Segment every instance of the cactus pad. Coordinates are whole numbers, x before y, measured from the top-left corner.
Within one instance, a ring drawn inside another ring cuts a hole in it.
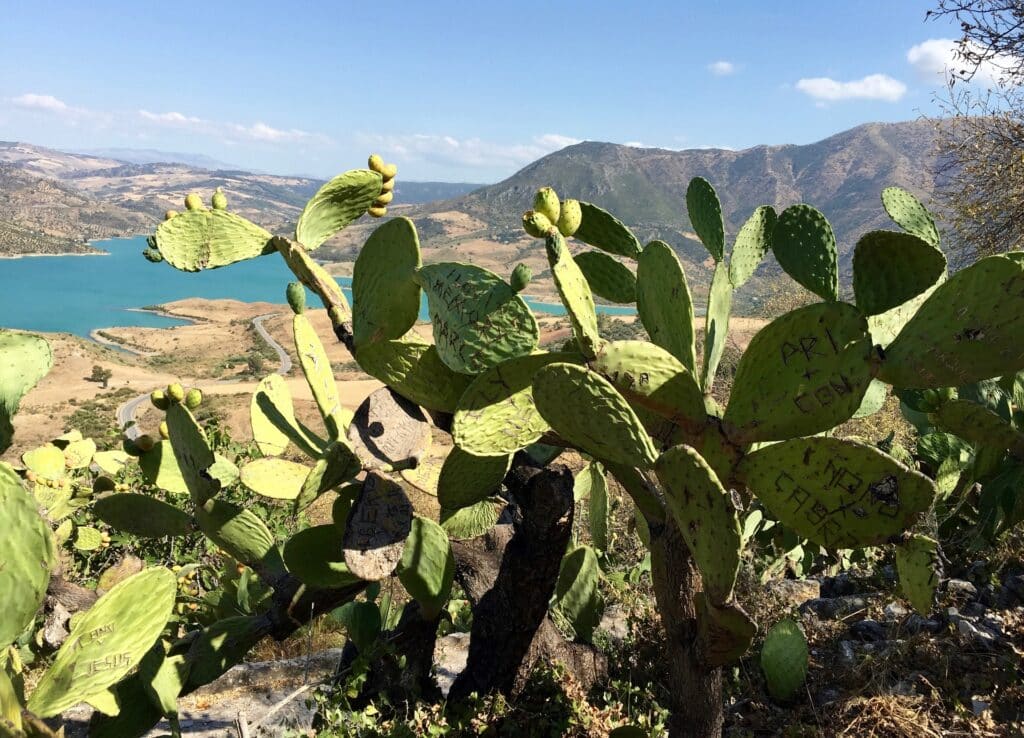
[[[393,218],[377,228],[365,242],[354,264],[352,282],[353,304],[353,335],[356,346],[370,342],[401,338],[415,323],[420,309],[420,290],[414,275],[421,265],[419,240],[413,222],[407,218]]]
[[[562,302],[568,312],[577,344],[584,356],[592,359],[600,345],[601,341],[598,331],[597,318],[591,289],[584,274],[576,264],[566,245],[564,237],[555,230],[546,238],[546,250],[554,281]]]
[[[422,409],[384,386],[370,394],[357,409],[348,432],[351,447],[366,468],[385,469],[391,465],[408,459],[425,457],[431,443],[431,426]]]
[[[590,642],[594,630],[600,622],[604,607],[603,600],[599,591],[600,568],[595,550],[587,546],[580,546],[569,552],[563,559],[555,589],[554,604],[572,625],[577,637],[586,642]]]
[[[681,445],[670,449],[661,455],[655,467],[656,473],[664,488],[666,502],[701,573],[705,590],[712,604],[721,605],[730,599],[738,570],[741,547],[739,521],[729,492],[724,489],[716,474],[702,457],[690,447]]]
[[[584,275],[593,293],[609,301],[622,304],[628,304],[636,301],[636,278],[631,270],[619,261],[603,252],[597,251],[586,251],[575,256],[574,260]]]
[[[36,476],[52,481],[64,479],[66,471],[66,459],[63,451],[52,443],[28,451],[22,454],[22,461],[28,470],[32,471]]]
[[[429,409],[449,413],[454,412],[460,397],[471,381],[471,376],[453,371],[442,361],[435,346],[426,343],[413,332],[402,339],[365,345],[357,349],[356,358],[360,366],[366,373],[383,382],[400,394],[415,403]]]
[[[5,605],[0,611],[0,651],[13,643],[32,621],[45,595],[50,577],[50,570],[56,563],[56,553],[50,527],[39,515],[35,501],[22,485],[19,477],[9,465],[0,462],[0,528],[5,532],[0,538],[0,561],[4,562],[0,569],[0,592],[4,593]]]
[[[93,506],[93,511],[96,516],[118,531],[142,537],[182,536],[189,532],[192,526],[189,516],[175,507],[148,495],[133,493],[118,493],[96,500]]]
[[[197,505],[201,505],[218,491],[219,483],[206,473],[217,460],[211,450],[202,429],[195,420],[190,411],[180,404],[172,404],[167,411],[167,420],[171,446],[178,468],[193,500]]]
[[[886,358],[879,372],[879,378],[895,386],[911,388],[932,388],[964,385],[983,379],[1014,373],[1024,368],[1024,351],[1020,339],[1024,332],[1024,266],[1004,256],[986,257],[958,272],[938,287],[910,320],[886,350]]]
[[[283,572],[284,566],[272,533],[256,513],[220,499],[212,499],[196,509],[196,520],[206,536],[215,544],[226,551],[237,560],[257,570],[273,575]]]
[[[440,509],[440,523],[448,535],[454,539],[465,540],[477,537],[485,533],[493,527],[497,522],[505,505],[504,501],[498,497],[492,497],[469,506],[452,510]]]
[[[449,596],[454,576],[455,562],[448,536],[442,527],[436,522],[416,515],[412,522],[411,528],[397,572],[398,578],[409,594],[420,604],[423,615],[427,620],[437,617]]]
[[[694,312],[691,295],[682,266],[672,249],[662,241],[652,241],[644,249],[638,259],[637,274],[637,309],[639,316],[653,343],[662,347],[678,358],[693,375],[696,371],[695,340],[693,325]]]
[[[296,226],[296,240],[309,250],[315,249],[329,238],[365,213],[381,192],[382,178],[379,173],[368,170],[350,170],[329,181],[307,202]]]
[[[1017,430],[997,413],[979,404],[968,400],[959,399],[942,403],[935,412],[928,417],[934,425],[972,443],[990,446],[1003,450],[1008,450],[1019,458],[1024,458],[1024,434]]]
[[[327,524],[310,527],[300,531],[291,536],[284,546],[284,560],[290,572],[306,585],[320,588],[343,587],[357,583],[361,580],[350,572],[344,562],[342,534],[334,524]]]
[[[528,306],[508,284],[491,272],[476,266],[449,262],[424,266],[418,273],[419,281],[427,295],[436,348],[441,360],[456,373],[477,374],[507,359],[531,353],[537,346],[539,335],[537,323]]]
[[[42,338],[36,335],[0,330],[0,453],[10,445],[13,434],[11,419],[17,410],[22,398],[52,367],[53,357],[49,344]]]
[[[738,467],[738,476],[776,518],[802,536],[830,550],[878,545],[910,527],[933,500],[936,489],[927,477],[909,469],[877,449],[854,442],[830,438],[815,437],[790,440],[764,447],[746,456]]]
[[[271,253],[275,250],[270,241],[272,234],[255,224],[233,213],[223,210],[201,210],[190,210],[160,224],[155,233],[156,246],[164,260],[175,268],[185,271],[197,271],[222,267],[240,261]]]
[[[305,314],[295,314],[293,318],[293,327],[296,352],[306,379],[331,438],[339,438],[345,425],[344,413],[338,395],[332,367],[330,361],[318,336]]]
[[[941,566],[938,553],[938,544],[934,539],[921,535],[912,535],[895,547],[895,560],[901,588],[906,598],[919,614],[926,617],[932,611],[934,594],[939,581]]]
[[[533,386],[534,401],[540,414],[561,437],[596,458],[648,469],[653,466],[657,453],[649,436],[629,404],[611,383],[595,372],[573,364],[555,363],[540,369],[534,377]]]
[[[729,268],[730,281],[734,288],[739,288],[752,276],[762,261],[766,253],[771,250],[771,241],[777,218],[775,210],[769,206],[761,206],[756,209],[739,231],[730,257]]]
[[[264,497],[285,500],[295,500],[300,494],[307,476],[310,472],[310,467],[281,458],[270,457],[257,459],[247,463],[240,469],[240,481],[249,490]]]
[[[857,243],[853,259],[853,286],[858,307],[864,315],[878,315],[899,306],[925,291],[944,276],[947,262],[941,251],[913,234],[890,231],[872,231],[862,236]]]
[[[743,442],[779,440],[826,431],[852,417],[859,408],[872,378],[872,345],[865,320],[854,307],[845,303],[817,303],[790,312],[775,320],[756,334],[738,364],[732,394],[723,419],[730,436]]]
[[[885,349],[893,341],[903,328],[944,280],[946,276],[942,276],[937,283],[933,285],[925,291],[904,303],[881,314],[868,316],[868,323],[873,342]]]
[[[690,181],[686,193],[686,203],[689,219],[699,238],[716,262],[723,262],[725,245],[724,228],[721,207],[717,194],[710,182],[701,177],[695,177]]]
[[[161,489],[176,495],[183,495],[188,494],[189,490],[175,457],[170,441],[159,441],[151,450],[144,453],[139,459],[139,465],[143,475],[147,482]]]
[[[456,445],[447,456],[441,470],[437,489],[438,501],[443,509],[454,510],[472,505],[486,498],[499,489],[511,463],[511,454],[504,454],[493,456],[479,456],[468,453]]]
[[[588,521],[592,544],[598,550],[604,552],[608,551],[610,540],[609,532],[610,524],[610,510],[609,489],[602,465],[598,462],[591,462],[588,466],[588,476],[590,480],[588,498]],[[576,486],[574,481],[574,498],[576,491]]]
[[[489,369],[474,379],[459,400],[453,423],[452,432],[456,445],[469,453],[481,456],[491,456],[512,453],[538,440],[550,427],[537,410],[532,396],[532,380],[538,370],[551,363],[572,361],[578,355],[567,353],[539,353],[506,361]]]
[[[591,367],[611,382],[626,398],[675,422],[691,426],[703,426],[707,420],[702,393],[691,373],[670,353],[654,344],[643,341],[628,340],[610,342],[603,345]]]
[[[732,301],[733,288],[730,281],[728,268],[723,261],[716,265],[709,293],[707,314],[705,320],[704,360],[701,371],[701,386],[705,394],[710,394],[717,371],[726,345]]]
[[[43,676],[28,702],[29,710],[42,717],[53,716],[80,702],[85,701],[104,692],[135,667],[157,639],[171,615],[176,591],[175,577],[168,569],[152,568],[143,571],[121,582],[99,599],[75,624],[50,667]]]
[[[187,660],[190,665],[188,679],[184,692],[192,691],[215,680],[233,666],[241,661],[254,645],[267,634],[268,622],[266,618],[256,616],[224,618],[202,629],[192,642],[186,655]]]
[[[582,219],[573,236],[579,240],[614,255],[637,259],[641,251],[640,243],[634,234],[620,221],[606,211],[595,205],[585,202],[579,202]]]
[[[349,570],[359,578],[369,581],[379,581],[391,575],[402,558],[405,541],[411,529],[413,514],[412,506],[400,485],[371,471],[367,476],[361,491],[348,516],[343,538],[344,558]]]
[[[307,454],[314,457],[319,456],[322,450],[323,441],[309,433],[295,420],[292,396],[283,377],[276,373],[267,376],[259,382],[250,402],[250,423],[255,443],[264,456],[278,456],[284,453],[291,441]]]
[[[881,192],[881,197],[884,208],[892,220],[909,233],[918,237],[937,249],[940,243],[940,237],[932,216],[916,197],[906,190],[895,186],[886,188]]]
[[[747,651],[757,632],[757,626],[740,606],[734,602],[725,603],[717,606],[711,603],[706,596],[696,597],[700,654],[705,662],[711,666],[723,666],[739,659]]]
[[[772,248],[777,260],[782,267],[794,280],[823,299],[833,301],[838,299],[838,271],[836,241],[831,225],[822,213],[808,205],[800,204],[788,207],[779,215],[772,237]]]
[[[299,496],[295,498],[294,510],[298,513],[327,491],[353,479],[361,470],[361,462],[346,442],[340,441],[331,445],[309,471],[303,483]]]
[[[806,638],[796,622],[788,618],[781,621],[771,628],[762,647],[760,662],[769,693],[777,700],[785,701],[793,697],[803,685],[807,674],[809,653]]]

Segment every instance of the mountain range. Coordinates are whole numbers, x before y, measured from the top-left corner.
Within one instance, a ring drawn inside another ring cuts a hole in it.
[[[392,215],[409,215],[417,224],[426,259],[473,261],[504,275],[518,262],[529,263],[536,277],[530,291],[550,294],[550,279],[543,250],[523,233],[518,221],[537,188],[550,184],[562,197],[575,197],[607,208],[635,231],[642,241],[659,238],[674,246],[697,293],[709,283],[711,260],[692,232],[683,203],[687,184],[694,175],[708,178],[719,192],[727,234],[735,234],[755,207],[770,203],[778,210],[797,202],[810,202],[830,219],[837,235],[841,268],[848,277],[853,247],[861,232],[890,226],[879,199],[882,188],[899,184],[929,203],[936,189],[935,123],[924,120],[885,124],[868,123],[808,145],[764,145],[742,150],[709,149],[667,150],[585,141],[545,156],[501,182],[486,186],[458,183],[403,182],[399,177]],[[109,157],[60,152],[26,144],[0,142],[0,252],[14,250],[4,239],[31,229],[53,239],[57,249],[71,241],[150,231],[164,210],[178,207],[188,191],[209,192],[219,185],[228,193],[230,208],[276,232],[287,233],[305,202],[321,184],[319,180],[224,169],[209,169],[180,162],[138,162],[164,152],[146,152],[133,163]],[[317,252],[344,274],[376,221],[363,218]],[[768,290],[778,269],[770,257],[746,293],[754,303]],[[29,251],[40,244],[21,244]]]

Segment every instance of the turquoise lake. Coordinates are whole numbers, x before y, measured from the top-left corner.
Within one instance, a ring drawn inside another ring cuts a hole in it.
[[[65,332],[87,337],[93,329],[116,326],[170,327],[184,322],[151,313],[137,312],[132,309],[191,297],[235,299],[248,302],[264,301],[283,304],[285,285],[294,278],[278,255],[270,255],[219,269],[195,273],[181,272],[163,263],[153,265],[142,256],[146,238],[138,237],[95,242],[94,246],[108,252],[108,256],[49,256],[0,260],[0,326],[51,332]],[[535,311],[555,315],[566,313],[561,306],[540,303],[526,298]],[[599,306],[597,311],[610,314],[635,314],[633,307]],[[349,278],[339,278],[350,299]],[[425,299],[420,318],[427,319]]]

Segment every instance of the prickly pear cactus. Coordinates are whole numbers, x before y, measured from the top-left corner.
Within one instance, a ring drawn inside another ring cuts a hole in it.
[[[584,274],[575,261],[568,249],[563,236],[556,231],[549,234],[546,240],[546,248],[548,260],[559,295],[568,312],[577,344],[584,355],[589,358],[594,357],[601,343],[597,323],[596,311],[590,286]]]
[[[29,698],[28,707],[35,714],[44,717],[55,715],[80,702],[87,701],[106,691],[136,666],[158,637],[171,615],[175,597],[176,583],[173,573],[166,569],[154,568],[139,573],[121,582],[103,596],[78,620],[50,666]]]
[[[192,525],[188,515],[175,507],[148,495],[135,493],[117,493],[96,500],[92,508],[95,515],[118,531],[142,537],[182,536],[190,532]]]
[[[772,235],[777,221],[777,214],[771,206],[762,206],[757,208],[745,223],[737,235],[729,261],[729,276],[732,286],[738,290],[754,273],[766,254],[771,250]]]
[[[507,359],[529,354],[537,347],[539,335],[536,319],[522,298],[498,276],[482,268],[460,263],[439,263],[422,267],[416,276],[427,296],[437,352],[443,362],[455,372],[473,375],[478,374]]]
[[[13,433],[11,419],[17,410],[23,396],[44,376],[49,372],[53,362],[52,352],[48,343],[40,337],[35,335],[4,330],[0,330],[0,453],[10,446]]]
[[[437,489],[438,501],[443,510],[452,511],[475,504],[488,497],[499,488],[509,468],[512,458],[510,454],[502,454],[491,456],[480,456],[468,453],[456,445],[447,456],[441,469]]]
[[[556,586],[554,601],[555,605],[572,625],[577,637],[586,642],[590,641],[593,633],[599,622],[604,609],[604,603],[598,588],[600,568],[595,550],[587,546],[580,546],[567,553],[563,559]]]
[[[412,221],[406,218],[393,218],[376,229],[361,249],[353,267],[353,327],[355,344],[359,346],[371,342],[401,338],[416,322],[420,307],[420,288],[415,279],[416,271],[422,266],[418,236]]]
[[[694,318],[693,302],[683,269],[671,248],[662,241],[653,241],[646,246],[638,257],[637,274],[637,312],[653,343],[665,349],[678,358],[692,375],[696,373]]]
[[[454,577],[455,563],[447,533],[437,522],[415,515],[397,571],[398,577],[405,589],[420,605],[424,618],[431,619],[437,617],[448,598]]]
[[[921,535],[911,535],[895,547],[895,559],[901,588],[905,596],[917,612],[926,617],[932,609],[934,595],[941,572],[941,566],[938,555],[938,544],[934,539]]]
[[[717,194],[710,182],[701,177],[695,177],[689,183],[686,194],[686,202],[689,219],[699,238],[717,263],[724,260],[725,238],[721,207]]]
[[[791,619],[785,619],[776,624],[768,633],[761,651],[761,666],[769,692],[777,700],[784,701],[792,698],[803,685],[806,678],[808,663],[808,648],[806,639],[798,624]]]
[[[632,271],[621,262],[605,253],[598,251],[587,251],[574,256],[576,264],[584,275],[593,293],[609,301],[621,304],[628,304],[636,301],[636,278]]]
[[[854,276],[853,285],[857,306],[864,315],[879,315],[897,307],[919,295],[935,284],[944,276],[946,269],[946,258],[938,248],[912,234],[889,231],[872,231],[861,237],[856,246],[853,261]]]
[[[780,440],[827,430],[851,418],[859,408],[875,371],[872,344],[865,319],[854,307],[842,302],[812,304],[779,317],[756,334],[738,364],[732,393],[723,419],[731,435],[746,442]]]
[[[890,218],[906,231],[922,239],[934,247],[938,247],[940,242],[938,230],[932,217],[925,207],[910,192],[898,187],[889,187],[882,190],[881,197],[883,205]]]
[[[156,247],[165,262],[180,270],[193,271],[221,267],[275,251],[270,242],[272,234],[248,220],[226,210],[207,210],[202,208],[188,211],[165,221],[158,227],[155,236]]]
[[[540,414],[562,438],[597,458],[647,469],[652,468],[657,457],[657,452],[650,437],[625,398],[605,379],[595,372],[573,364],[558,363],[549,365],[537,371],[533,381],[533,396]]]
[[[933,482],[920,473],[912,471],[877,449],[854,442],[834,438],[814,437],[790,440],[766,446],[746,456],[738,467],[739,476],[774,516],[802,536],[830,550],[884,544],[893,536],[909,528],[930,505],[935,495]]]
[[[838,300],[838,271],[836,241],[832,228],[824,215],[809,205],[799,204],[785,209],[779,216],[772,234],[772,249],[779,263],[790,276],[804,287],[826,300]]]
[[[576,239],[614,255],[637,259],[641,251],[640,243],[634,234],[620,221],[606,211],[595,205],[585,202],[579,202],[581,214],[580,223],[573,235]]]
[[[730,496],[706,461],[692,447],[678,446],[661,454],[654,469],[665,490],[667,504],[701,572],[706,592],[713,604],[722,604],[730,599],[738,570],[741,547],[738,517]]]
[[[342,174],[323,185],[306,205],[297,223],[295,239],[309,250],[316,249],[325,241],[367,211],[381,193],[382,177],[380,173],[369,170],[352,170]]]
[[[4,564],[0,569],[0,591],[5,593],[5,605],[0,611],[0,648],[6,648],[29,626],[44,598],[50,577],[50,571],[56,562],[56,552],[49,526],[39,514],[35,500],[23,486],[19,477],[9,465],[0,463],[0,527],[5,533],[0,538],[0,559]]]

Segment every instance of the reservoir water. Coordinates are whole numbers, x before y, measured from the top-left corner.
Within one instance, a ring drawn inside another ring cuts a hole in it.
[[[95,329],[117,326],[169,327],[184,322],[136,309],[190,297],[235,299],[248,302],[264,301],[283,304],[286,283],[295,280],[281,258],[273,254],[223,268],[195,273],[181,272],[164,263],[154,264],[144,259],[145,237],[99,241],[92,245],[110,253],[105,256],[47,256],[0,260],[0,326],[49,332],[65,332],[85,336]],[[557,315],[566,313],[561,305],[542,303],[526,298],[534,311]],[[629,306],[598,306],[599,313],[632,315],[635,311]],[[350,299],[349,278],[338,278]],[[427,319],[425,298],[421,310],[421,318]]]

